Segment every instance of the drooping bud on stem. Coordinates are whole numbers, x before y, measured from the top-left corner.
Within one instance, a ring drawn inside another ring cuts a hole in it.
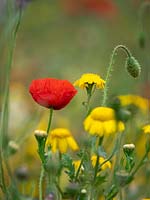
[[[141,71],[141,68],[137,60],[133,57],[131,53],[127,47],[123,45],[117,45],[114,49],[111,55],[110,61],[107,71],[105,81],[105,86],[103,92],[102,106],[106,106],[107,95],[108,87],[109,80],[111,76],[111,72],[113,71],[114,59],[116,54],[119,49],[123,50],[126,54],[127,55],[126,66],[127,70],[131,76],[135,78],[138,77]]]
[[[127,58],[126,63],[126,68],[128,72],[132,77],[136,78],[140,75],[141,69],[140,65],[136,59],[132,56],[131,56]]]

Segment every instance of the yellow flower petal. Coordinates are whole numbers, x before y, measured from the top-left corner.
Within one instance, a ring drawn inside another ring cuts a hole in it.
[[[68,146],[67,141],[66,139],[58,139],[58,147],[61,153],[66,153],[67,149]]]
[[[74,151],[80,150],[79,149],[79,147],[73,137],[69,137],[67,138],[66,139],[68,144],[70,148]]]
[[[81,78],[74,82],[74,85],[80,87],[82,89],[86,89],[84,88],[88,87],[88,85],[95,84],[97,89],[103,89],[105,85],[105,82],[99,75],[91,73],[86,73],[88,74],[83,74],[81,77]]]
[[[98,107],[94,109],[93,109],[91,113],[86,118],[84,121],[84,129],[90,133],[90,134],[99,136],[108,135],[112,134],[116,132],[122,132],[124,129],[125,128],[123,122],[117,122],[115,118],[115,112],[112,108],[104,107]]]
[[[69,146],[73,151],[75,151],[79,149],[79,148],[76,142],[72,136],[69,130],[64,128],[58,128],[51,130],[51,131],[47,139],[46,145],[51,145],[53,153],[54,152],[58,151],[57,150],[61,153],[66,153],[68,149]]]
[[[150,124],[146,125],[142,128],[144,132],[144,133],[149,134],[150,134]]]

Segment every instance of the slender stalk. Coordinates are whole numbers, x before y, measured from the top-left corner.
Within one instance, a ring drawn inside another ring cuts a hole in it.
[[[53,113],[53,108],[50,108],[49,118],[47,130],[47,135],[49,135],[49,131],[51,126],[52,117]]]
[[[84,155],[83,153],[80,164],[77,170],[75,177],[75,181],[76,183],[79,175],[79,173],[81,168],[84,160]]]
[[[108,89],[109,82],[111,74],[111,73],[113,70],[114,58],[118,49],[122,49],[126,54],[128,57],[131,57],[131,54],[127,47],[123,45],[119,45],[115,47],[111,55],[110,61],[107,71],[105,80],[106,82],[105,81],[105,86],[103,92],[102,106],[106,106],[107,97]]]
[[[149,151],[146,151],[146,152],[141,160],[137,166],[131,174],[131,177],[135,177],[134,176],[139,169],[143,164],[144,160],[147,158]]]
[[[39,200],[43,200],[43,192],[42,187],[43,183],[42,185],[43,182],[45,171],[43,164],[41,167],[41,170],[39,182]]]
[[[44,177],[45,171],[45,166],[46,162],[45,155],[45,147],[46,141],[45,139],[43,144],[42,147],[39,147],[39,154],[42,162],[42,166],[41,171],[39,183],[39,200],[42,200],[42,195],[43,197],[42,190],[42,185]],[[51,125],[52,119],[53,109],[51,108],[50,110],[48,124],[47,130],[47,134],[48,136],[49,132]]]
[[[93,181],[95,182],[96,177],[99,169],[99,157],[100,159],[99,153],[97,153],[96,164],[95,166],[94,177]],[[101,137],[99,137],[98,144],[98,149],[100,145],[101,146],[103,140],[103,136]]]

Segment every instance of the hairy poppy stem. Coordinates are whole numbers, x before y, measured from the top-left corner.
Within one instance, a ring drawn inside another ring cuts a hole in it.
[[[105,80],[106,82],[105,81],[105,86],[103,92],[102,106],[106,106],[106,102],[108,97],[107,98],[108,94],[107,94],[108,92],[108,86],[111,74],[111,73],[113,70],[113,65],[115,60],[114,59],[115,56],[118,49],[121,49],[126,53],[127,57],[131,58],[130,57],[132,56],[130,52],[126,46],[122,45],[120,45],[116,46],[113,50],[113,51],[111,55],[110,61],[107,71]]]

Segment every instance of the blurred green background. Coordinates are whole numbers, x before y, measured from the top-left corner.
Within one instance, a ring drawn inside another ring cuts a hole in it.
[[[128,75],[124,66],[125,64],[126,55],[122,51],[118,51],[118,55],[115,57],[114,68],[110,82],[109,88],[110,102],[113,95],[119,95],[131,93],[148,97],[149,95],[149,54],[150,40],[149,36],[150,30],[147,25],[150,18],[150,12],[146,12],[144,22],[146,33],[146,45],[145,49],[140,49],[138,40],[140,33],[139,20],[138,16],[140,6],[143,1],[133,0],[119,0],[109,1],[113,7],[113,10],[108,10],[101,12],[97,12],[85,9],[83,5],[84,0],[74,1],[76,0],[60,0],[56,1],[52,0],[33,0],[26,6],[17,38],[11,74],[11,82],[10,87],[12,90],[10,102],[14,101],[16,106],[18,104],[15,99],[15,95],[18,95],[19,91],[15,93],[15,84],[18,83],[24,88],[23,97],[20,97],[20,101],[28,102],[29,109],[22,110],[22,116],[27,112],[29,117],[32,113],[45,110],[33,102],[28,91],[29,84],[33,79],[45,77],[54,77],[63,79],[67,79],[72,82],[79,78],[84,73],[98,73],[104,80],[106,75],[106,71],[109,64],[111,54],[114,47],[120,44],[126,45],[141,65],[142,69],[141,75],[138,79],[134,79]],[[84,110],[82,103],[86,97],[85,91],[79,90],[78,94],[68,106],[63,110],[58,112],[64,116],[68,114],[71,119],[83,119],[84,115]],[[4,73],[7,57],[8,40],[7,36],[1,39],[0,66],[0,83],[1,98],[3,95]],[[7,24],[7,13],[4,7],[5,1],[1,1],[1,17],[0,23],[1,36]],[[101,102],[102,92],[97,91],[92,101],[92,106],[100,105]],[[13,104],[11,113],[16,113],[16,108]],[[20,102],[21,110],[24,107]],[[79,116],[79,109],[81,112],[81,118]],[[70,113],[70,108],[75,108]],[[99,3],[104,1],[97,0]]]

